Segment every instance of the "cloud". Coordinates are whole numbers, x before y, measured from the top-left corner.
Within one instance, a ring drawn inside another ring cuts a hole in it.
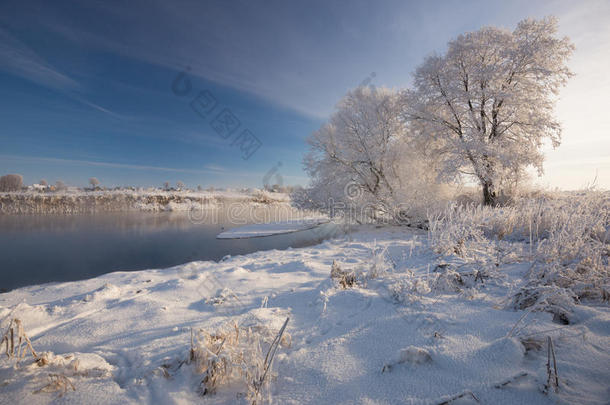
[[[579,36],[572,27],[581,27],[596,39],[598,30],[587,30],[580,13],[590,9],[587,17],[607,15],[607,8],[602,1],[590,2],[583,7],[564,1],[548,4],[533,4],[525,0],[514,4],[497,4],[483,8],[483,1],[465,8],[449,1],[441,8],[414,2],[391,1],[372,7],[367,2],[355,1],[346,6],[340,3],[321,3],[269,2],[264,5],[249,1],[219,2],[187,1],[176,3],[159,0],[135,0],[128,2],[87,2],[67,1],[66,7],[54,7],[52,3],[42,2],[22,18],[39,21],[45,29],[85,48],[95,48],[173,70],[190,66],[192,74],[254,95],[274,104],[288,108],[311,118],[325,118],[348,88],[355,87],[372,71],[378,72],[375,85],[407,86],[411,79],[409,74],[426,53],[443,48],[448,40],[466,29],[475,29],[486,24],[500,24],[512,28],[517,21],[531,14],[539,16],[558,11],[566,21],[561,26]]]
[[[249,2],[237,2],[229,6],[223,2],[183,2],[178,6],[162,1],[138,2],[124,3],[89,3],[83,8],[78,2],[71,5],[82,18],[64,15],[43,4],[38,10],[43,28],[85,48],[95,48],[176,71],[191,67],[191,74],[256,96],[268,102],[297,112],[308,117],[319,118],[326,117],[338,99],[348,88],[357,86],[372,70],[362,65],[361,50],[355,53],[353,48],[336,46],[335,35],[328,31],[328,37],[321,41],[319,35],[311,35],[309,24],[322,18],[311,14],[311,6],[279,3],[265,7]],[[325,26],[332,27],[331,21],[334,17],[345,21],[350,18],[337,10],[329,10],[332,15],[324,16]],[[353,28],[343,28],[352,37]],[[361,66],[347,71],[346,66]]]
[[[22,42],[17,39],[4,29],[0,28],[0,68],[10,73],[47,87],[63,90],[73,90],[79,87],[78,83],[67,76],[61,73],[56,70],[30,48]]]
[[[226,173],[227,171],[227,169],[223,167],[216,165],[212,164],[208,164],[204,166],[204,168],[211,171],[216,172]]]
[[[6,30],[0,27],[0,69],[45,87],[59,91],[74,100],[82,104],[105,114],[111,115],[116,118],[121,118],[121,115],[88,100],[78,93],[83,91],[81,84],[56,69],[24,43],[13,36]]]
[[[202,175],[225,175],[234,178],[261,178],[265,174],[251,171],[243,172],[229,171],[221,166],[210,164],[205,165],[201,169],[191,168],[182,168],[120,163],[73,159],[31,156],[9,155],[0,155],[0,159],[18,161],[22,163],[26,162],[31,163],[39,163],[96,167],[160,172],[173,173],[180,173]]]
[[[88,100],[77,94],[73,93],[66,94],[71,98],[93,109],[116,118],[125,120],[126,116],[119,114],[101,106]]]
[[[427,53],[444,49],[448,40],[465,31],[475,30],[484,25],[497,25],[512,29],[519,20],[528,16],[559,15],[561,34],[570,36],[578,46],[570,65],[577,74],[562,92],[557,110],[559,119],[564,122],[564,145],[559,150],[585,158],[604,146],[600,140],[607,136],[608,125],[605,121],[606,94],[610,91],[610,76],[604,71],[610,60],[606,55],[610,37],[607,21],[610,4],[606,0],[590,1],[582,4],[564,0],[545,3],[520,0],[515,3],[493,3],[475,1],[466,6],[457,1],[445,1],[442,6],[419,2],[388,1],[373,6],[366,2],[293,2],[271,1],[264,4],[248,1],[193,1],[135,0],[128,2],[80,2],[73,0],[54,2],[32,0],[33,7],[0,7],[0,21],[15,32],[37,31],[39,35],[51,34],[66,47],[118,56],[176,71],[190,65],[192,74],[256,96],[270,103],[294,110],[307,117],[325,118],[348,88],[356,86],[372,72],[377,72],[374,85],[407,86],[411,79],[409,74]],[[0,68],[30,80],[61,91],[88,107],[105,114],[114,114],[110,109],[89,100],[79,83],[58,70],[23,43],[0,29]],[[219,148],[229,146],[221,140],[196,133],[186,134],[170,132],[180,142],[205,143]],[[146,123],[136,122],[131,127],[143,133],[154,117],[146,117]],[[549,163],[555,164],[565,157],[560,152],[549,152]],[[174,75],[170,72],[167,78],[167,96],[171,95],[168,87]],[[114,71],[100,78],[109,83]],[[287,114],[277,114],[283,122]],[[262,115],[260,119],[271,120],[269,116]]]
[[[44,157],[5,155],[0,155],[4,159],[8,159],[38,163],[53,163],[57,164],[87,166],[110,168],[115,168],[135,170],[155,171],[198,174],[210,174],[217,173],[217,170],[207,169],[202,170],[182,168],[177,168],[156,166],[118,163],[112,162],[105,162],[85,160]]]

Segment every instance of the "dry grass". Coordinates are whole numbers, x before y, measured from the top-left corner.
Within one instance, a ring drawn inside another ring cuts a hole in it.
[[[523,337],[525,338],[520,338],[520,340],[525,349],[526,353],[530,352],[531,351],[538,351],[542,349],[544,342],[543,340],[531,337]]]
[[[69,390],[76,391],[75,387],[68,377],[62,374],[49,374],[49,383],[45,386],[33,392],[34,394],[43,393],[51,393],[58,392],[58,398],[63,397]]]
[[[394,266],[393,262],[387,258],[387,248],[382,248],[377,246],[375,241],[370,248],[370,255],[362,264],[362,266],[356,269],[343,269],[337,261],[333,260],[330,273],[331,279],[339,286],[344,289],[357,286],[366,287],[367,281],[381,277],[393,270]]]
[[[559,379],[557,369],[557,364],[555,355],[555,351],[553,342],[550,336],[547,339],[547,362],[546,366],[547,370],[547,382],[545,386],[545,392],[547,392],[552,386],[557,393],[559,389]]]
[[[64,396],[70,391],[75,391],[76,387],[70,379],[83,377],[94,378],[108,378],[111,374],[110,370],[104,366],[107,365],[101,357],[94,355],[86,356],[85,362],[86,366],[82,368],[81,363],[82,357],[73,354],[57,355],[51,352],[41,352],[37,353],[34,349],[21,320],[17,318],[10,318],[9,325],[0,342],[0,348],[6,351],[7,358],[16,360],[10,368],[15,375],[16,380],[20,378],[29,379],[38,384],[40,374],[46,374],[49,383],[32,392],[36,394],[49,393],[58,393],[58,398]],[[28,352],[32,355],[32,362],[24,361]]]
[[[32,345],[30,340],[25,332],[22,322],[17,318],[12,318],[7,330],[0,341],[0,351],[2,347],[4,347],[6,354],[9,359],[14,358],[21,361],[25,356],[28,349],[35,359],[39,359]],[[14,343],[17,339],[17,344]]]
[[[286,320],[280,330],[275,333],[263,325],[259,324],[247,327],[240,325],[233,321],[224,325],[214,332],[201,329],[191,332],[191,344],[188,359],[173,365],[167,364],[161,366],[160,371],[164,377],[171,377],[171,373],[176,371],[185,364],[191,365],[195,374],[202,376],[198,388],[198,393],[202,396],[214,395],[219,389],[233,387],[252,404],[260,404],[269,396],[268,387],[271,379],[274,375],[272,371],[272,363],[279,346],[288,347],[291,343],[290,335],[285,331],[289,319]],[[263,347],[267,348],[265,356],[263,351]]]
[[[446,400],[445,400],[437,404],[440,405],[447,405],[452,403],[462,398],[466,397],[470,397],[476,401],[478,403],[480,402],[477,396],[471,391],[464,391],[464,392],[452,396]]]
[[[533,263],[527,276],[528,282],[514,297],[513,306],[520,310],[535,305],[536,309],[553,312],[559,321],[566,322],[569,318],[569,308],[581,300],[610,301],[610,193],[585,189],[581,192],[549,194],[515,200],[511,206],[496,208],[471,205],[453,205],[442,212],[429,216],[429,242],[435,252],[442,255],[456,255],[467,261],[488,261],[494,258],[497,267],[502,261],[500,249],[501,243],[509,243],[517,252],[523,247],[522,258]]]
[[[505,387],[520,380],[529,375],[527,372],[521,372],[517,374],[508,379],[498,383],[494,385],[494,388],[500,389]]]
[[[196,336],[191,335],[191,346],[189,359],[194,365],[196,373],[203,375],[200,386],[200,395],[214,394],[219,385],[231,378],[234,370],[234,365],[244,360],[244,354],[237,350],[240,345],[240,330],[235,322],[230,329],[222,330],[216,333],[210,333],[204,330],[200,330]],[[242,331],[242,340],[245,340],[247,331]]]
[[[330,274],[331,279],[335,281],[340,287],[344,289],[353,287],[359,284],[358,276],[354,270],[343,270],[337,262],[334,259],[333,261]]]

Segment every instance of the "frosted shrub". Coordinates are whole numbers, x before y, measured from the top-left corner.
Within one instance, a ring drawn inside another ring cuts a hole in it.
[[[371,252],[368,264],[368,271],[366,274],[367,278],[374,279],[384,275],[391,270],[393,266],[388,260],[386,256],[387,252],[387,248],[378,248],[375,241],[371,248]]]
[[[607,229],[604,225],[607,220],[610,197],[607,193],[592,191],[584,191],[577,193],[558,193],[554,195],[545,195],[535,198],[523,198],[515,201],[512,206],[485,210],[486,233],[488,237],[495,237],[499,239],[526,240],[536,246],[541,240],[553,238],[553,232],[557,237],[557,231],[561,229],[578,234],[588,233],[599,241],[604,240]],[[569,247],[565,243],[559,242],[565,248]]]
[[[189,361],[193,366],[196,373],[202,376],[199,392],[202,396],[214,394],[220,387],[234,385],[253,404],[259,403],[263,398],[263,392],[268,386],[271,375],[270,368],[273,355],[278,346],[286,347],[290,345],[290,336],[284,332],[287,320],[278,335],[261,325],[243,326],[236,323],[226,324],[214,333],[201,329],[192,335],[191,347]],[[263,351],[263,346],[269,348],[266,356]]]
[[[564,203],[556,207],[543,218],[545,224],[544,228],[545,238],[539,241],[536,251],[538,256],[542,261],[566,266],[587,260],[586,266],[599,268],[602,264],[602,256],[608,253],[608,238],[610,206],[610,200],[601,193],[591,192],[580,197],[566,199]]]
[[[569,319],[572,308],[575,302],[578,302],[578,297],[568,289],[553,285],[543,285],[533,282],[523,288],[513,298],[514,307],[521,310],[528,309],[532,311],[543,311],[552,313],[555,320],[565,324],[569,323]]]
[[[488,212],[490,208],[479,206],[460,206],[453,204],[439,214],[429,215],[428,219],[429,223],[428,237],[431,246],[436,253],[447,255],[454,254],[464,258],[469,258],[474,259],[478,253],[488,250],[488,240],[485,236],[484,231],[485,224],[483,220]]]
[[[465,284],[461,274],[453,269],[447,268],[442,271],[434,274],[429,283],[431,291],[442,292],[461,292]]]
[[[478,281],[483,282],[483,278],[489,277],[481,271],[476,270],[472,271],[460,272],[455,268],[449,265],[438,265],[434,271],[421,275],[415,275],[412,271],[408,270],[397,277],[396,281],[388,286],[390,296],[396,303],[411,303],[415,302],[422,296],[430,294],[462,293],[476,287]]]
[[[494,240],[528,241],[538,253],[545,252],[549,254],[553,248],[557,250],[549,256],[572,257],[580,251],[585,240],[595,240],[603,244],[608,241],[608,212],[610,204],[610,194],[601,192],[588,191],[575,194],[560,194],[552,198],[545,196],[536,199],[526,198],[515,201],[513,206],[498,208],[473,205],[460,205],[454,204],[442,211],[429,216],[429,238],[438,253],[453,253],[464,256],[462,247],[467,244],[481,247],[481,241]],[[547,245],[544,249],[540,249],[541,244]]]
[[[24,358],[28,349],[34,358],[38,360],[38,356],[35,351],[28,336],[25,331],[21,320],[17,318],[11,319],[7,329],[0,341],[0,351],[4,348],[6,355],[9,359],[13,358],[22,359]]]
[[[536,245],[534,266],[529,275],[530,280],[543,286],[551,285],[566,289],[579,298],[606,299],[610,290],[610,270],[608,260],[610,249],[608,237],[610,226],[610,206],[608,197],[602,193],[590,192],[579,196],[568,198],[544,218],[547,223],[544,230],[545,237],[540,239]]]
[[[201,395],[214,394],[219,385],[228,382],[237,376],[238,366],[242,361],[244,357],[239,349],[240,343],[240,330],[236,323],[230,327],[215,333],[210,333],[204,330],[199,330],[195,336],[191,346],[190,359],[194,363],[195,373],[204,375],[201,381],[200,391]],[[252,341],[251,349],[255,351],[260,350],[260,343]],[[244,338],[249,338],[256,339],[252,336],[243,336],[243,332],[241,338],[243,344]]]
[[[362,276],[358,271],[358,273],[353,270],[343,269],[341,267],[334,259],[331,268],[330,276],[333,281],[343,289],[350,288],[362,284]]]
[[[513,298],[513,305],[518,309],[542,310],[553,313],[556,321],[568,324],[572,306],[583,299],[607,301],[610,296],[610,272],[608,257],[610,251],[608,242],[610,202],[608,193],[589,190],[583,192],[566,194],[552,198],[547,198],[518,202],[516,209],[521,211],[519,228],[528,227],[531,257],[533,264],[527,276],[528,282]]]
[[[276,201],[270,194],[269,192],[265,190],[260,190],[258,189],[253,192],[252,196],[252,200],[259,203],[264,204],[268,204],[272,203]]]
[[[386,258],[387,248],[378,248],[375,242],[371,247],[370,256],[363,264],[363,267],[356,269],[343,269],[337,261],[333,259],[330,275],[331,279],[339,286],[344,289],[357,286],[366,287],[368,280],[372,280],[383,276],[393,269],[393,264]]]
[[[408,273],[406,276],[401,278],[394,283],[388,286],[388,290],[391,297],[396,303],[413,303],[419,296],[427,294],[431,292],[429,285],[429,281],[427,277],[413,277],[413,275]]]
[[[436,253],[447,255],[454,254],[468,261],[480,261],[497,249],[499,240],[510,242],[526,242],[529,247],[529,259],[533,262],[526,285],[514,298],[513,303],[516,308],[523,309],[533,306],[564,316],[569,312],[569,306],[582,299],[606,300],[610,299],[610,272],[608,260],[610,249],[610,193],[586,190],[578,193],[560,193],[516,200],[512,206],[497,208],[469,205],[452,205],[439,214],[429,216],[429,236],[430,245]],[[513,244],[511,250],[518,252],[519,245]],[[436,289],[432,282],[429,287]],[[447,274],[453,283],[452,276]]]
[[[58,392],[58,398],[60,398],[67,394],[69,390],[76,391],[76,387],[74,385],[66,375],[53,373],[48,375],[49,380],[48,384],[40,389],[33,392],[34,394],[45,393],[49,393]]]

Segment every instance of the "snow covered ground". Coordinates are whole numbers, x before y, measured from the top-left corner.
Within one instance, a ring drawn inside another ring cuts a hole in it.
[[[524,243],[498,244],[505,253],[497,265],[432,253],[425,231],[387,227],[361,227],[357,232],[307,248],[260,252],[244,256],[228,257],[220,262],[194,262],[168,269],[113,273],[85,281],[28,287],[0,295],[1,332],[6,331],[10,318],[19,318],[38,355],[48,350],[47,364],[38,366],[29,355],[15,367],[15,359],[0,358],[0,403],[15,404],[73,403],[78,404],[109,403],[202,403],[221,404],[248,403],[243,394],[246,389],[236,378],[219,384],[215,394],[200,395],[202,376],[188,360],[192,330],[222,331],[233,320],[240,326],[262,331],[264,351],[288,316],[287,334],[275,357],[268,394],[276,404],[394,404],[398,403],[507,404],[607,404],[610,397],[610,311],[608,305],[583,302],[572,309],[569,326],[554,322],[551,313],[516,311],[508,304],[530,268]],[[542,393],[547,380],[547,335],[554,341],[560,389]],[[340,276],[348,288],[340,287]]]

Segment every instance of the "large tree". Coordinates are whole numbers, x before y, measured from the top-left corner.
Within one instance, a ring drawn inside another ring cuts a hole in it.
[[[500,183],[521,174],[527,166],[534,166],[541,174],[543,158],[540,148],[546,138],[555,146],[560,144],[561,126],[554,116],[554,105],[558,91],[572,74],[565,64],[574,49],[569,39],[557,37],[557,20],[552,17],[539,20],[528,19],[521,21],[513,32],[493,27],[489,27],[461,35],[449,43],[445,54],[429,56],[415,72],[414,90],[406,92],[406,117],[424,128],[421,132],[437,141],[437,154],[443,165],[442,173],[447,177],[466,175],[473,176],[481,185],[485,205],[495,205]]]
[[[401,101],[398,93],[389,89],[361,86],[347,93],[337,106],[336,110],[327,123],[309,137],[310,152],[305,159],[304,166],[311,179],[311,185],[303,196],[319,208],[340,208],[357,209],[361,219],[366,220],[365,216],[375,216],[379,214],[395,218],[414,206],[417,194],[419,201],[424,201],[423,194],[416,184],[424,184],[426,179],[434,181],[434,172],[428,169],[422,159],[424,156],[412,141],[406,121],[400,115]]]

